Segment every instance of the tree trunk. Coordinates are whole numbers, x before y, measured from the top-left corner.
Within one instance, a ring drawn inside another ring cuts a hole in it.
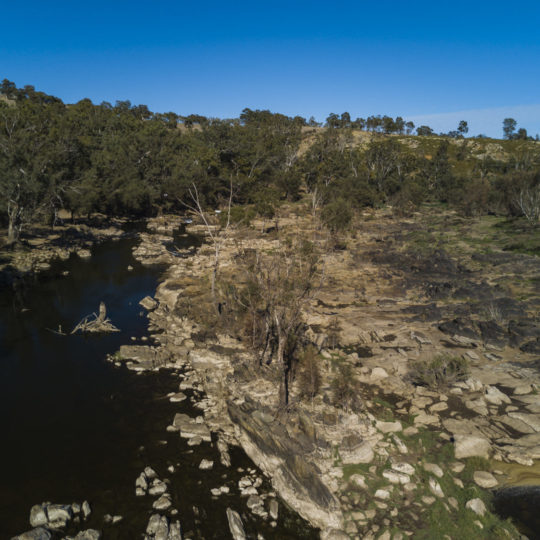
[[[283,378],[282,382],[283,386],[283,391],[280,397],[281,405],[287,406],[289,402],[288,374],[288,366],[287,366],[284,358],[285,350],[286,337],[282,335],[280,329],[279,322],[277,325],[278,339],[277,362],[281,369],[282,370]]]
[[[16,224],[18,212],[18,207],[8,209],[8,243],[11,244],[18,240],[19,233],[19,229]]]

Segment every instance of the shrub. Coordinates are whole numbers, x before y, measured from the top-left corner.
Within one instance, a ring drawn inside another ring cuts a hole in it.
[[[300,358],[300,362],[298,380],[300,395],[303,398],[313,399],[320,389],[321,383],[321,378],[319,368],[319,358],[316,350],[313,345],[309,345]]]
[[[467,360],[461,357],[442,354],[429,361],[417,361],[412,364],[409,375],[414,384],[438,388],[451,385],[456,382],[466,379],[469,373],[469,366]]]
[[[353,216],[352,210],[349,203],[344,199],[339,198],[327,204],[323,209],[321,215],[322,222],[334,234],[347,230],[352,220]]]
[[[360,408],[362,404],[362,399],[359,393],[359,386],[358,382],[353,375],[351,366],[347,364],[344,364],[339,367],[339,371],[337,375],[333,380],[331,384],[333,395],[333,405],[341,408],[345,410],[356,410]]]
[[[235,206],[230,209],[230,222],[237,225],[241,224],[246,226],[250,224],[253,219],[256,215],[256,212],[254,208],[249,206]],[[227,212],[223,211],[219,216],[219,221],[221,226],[225,228],[228,218]]]

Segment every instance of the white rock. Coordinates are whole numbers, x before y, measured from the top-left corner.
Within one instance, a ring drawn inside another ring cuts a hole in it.
[[[408,449],[407,447],[400,438],[395,435],[394,434],[392,438],[399,452],[403,454],[407,454],[408,453]]]
[[[82,504],[82,512],[85,520],[86,520],[91,513],[91,508],[89,503],[85,500]]]
[[[375,497],[382,500],[386,500],[390,498],[390,493],[388,490],[382,489],[378,489],[375,493]]]
[[[168,399],[172,402],[181,402],[188,398],[187,397],[183,392],[179,392],[174,394]]]
[[[252,485],[252,481],[250,477],[246,476],[244,477],[242,477],[238,482],[238,487],[241,489],[243,489],[247,487]]]
[[[382,474],[383,477],[387,479],[390,483],[397,484],[406,484],[410,482],[410,478],[409,475],[392,470],[385,470]]]
[[[257,495],[250,495],[246,503],[248,507],[248,508],[252,509],[257,506],[262,506],[263,504],[263,500]]]
[[[209,470],[213,468],[214,461],[203,459],[200,464],[199,467],[199,469],[204,470]]]
[[[30,516],[30,525],[33,527],[38,527],[42,525],[46,525],[48,521],[47,515],[43,506],[44,505],[35,505],[31,507]]]
[[[470,377],[465,382],[465,383],[470,390],[474,391],[478,391],[482,390],[483,386],[482,382],[477,379]]]
[[[490,441],[482,437],[471,435],[454,434],[455,444],[455,455],[456,459],[478,456],[480,457],[489,458],[489,456],[491,445]]]
[[[441,487],[437,481],[433,478],[431,477],[429,480],[429,486],[430,490],[436,497],[443,498],[444,494]]]
[[[274,499],[272,499],[269,504],[269,513],[270,515],[273,520],[277,520],[278,519],[279,507],[278,502]]]
[[[399,472],[410,476],[414,474],[415,470],[413,466],[408,463],[404,462],[399,462],[401,463],[393,463],[392,465],[392,469]]]
[[[51,540],[51,533],[46,529],[42,527],[38,527],[26,532],[20,534],[11,540]]]
[[[525,395],[530,393],[534,390],[530,384],[524,384],[516,387],[515,387],[514,391],[514,395]]]
[[[230,530],[232,536],[234,540],[246,540],[246,535],[244,530],[242,521],[239,514],[231,509],[227,508],[226,512]]]
[[[430,407],[429,408],[431,412],[438,412],[443,411],[448,409],[448,405],[446,402],[442,401],[435,404]]]
[[[439,417],[436,415],[431,415],[427,414],[424,412],[420,412],[414,419],[414,423],[417,425],[439,425],[440,421]]]
[[[465,467],[465,464],[460,462],[453,462],[450,466],[452,472],[460,474],[464,469]]]
[[[358,487],[365,489],[367,489],[367,485],[366,485],[364,476],[359,474],[354,474],[350,476],[349,481],[349,482]]]
[[[155,501],[154,502],[152,506],[155,509],[161,511],[163,510],[167,510],[172,505],[169,493],[165,493]]]
[[[167,491],[167,486],[165,483],[158,479],[154,479],[152,485],[148,491],[148,493],[152,496],[154,496],[161,495]]]
[[[442,478],[444,473],[440,466],[436,464],[431,463],[427,463],[423,465],[423,466],[425,470],[433,474],[438,478]]]
[[[486,471],[475,471],[473,475],[473,480],[474,478],[475,483],[481,487],[488,489],[492,488],[498,485],[498,483],[494,476],[490,473]]]
[[[380,431],[384,433],[392,433],[402,431],[402,425],[400,421],[389,422],[377,421],[376,422],[376,428]]]
[[[466,504],[466,508],[471,510],[477,514],[478,515],[482,516],[484,515],[486,511],[486,507],[484,503],[481,499],[477,498],[469,500]]]
[[[143,492],[147,490],[148,486],[147,479],[143,472],[142,474],[137,477],[135,484],[136,488],[140,488]]]
[[[488,386],[485,393],[484,397],[487,402],[497,406],[503,403],[511,404],[511,400],[508,396],[496,388],[492,386]]]
[[[147,479],[150,480],[157,478],[157,473],[150,467],[146,467],[143,472]]]
[[[384,368],[378,367],[374,367],[371,373],[370,380],[375,381],[380,380],[388,377],[389,376],[387,372]]]
[[[375,455],[371,444],[369,441],[365,441],[355,448],[349,451],[343,449],[340,453],[343,464],[348,464],[369,463],[372,461]]]

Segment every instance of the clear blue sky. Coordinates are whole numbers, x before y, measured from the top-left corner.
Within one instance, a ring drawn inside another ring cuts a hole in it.
[[[348,111],[353,117],[375,114],[401,115],[416,122],[427,120],[438,130],[455,129],[460,118],[468,120],[472,134],[483,133],[500,137],[503,117],[511,115],[532,134],[540,133],[540,1],[388,1],[280,1],[266,2],[137,0],[104,2],[28,1],[4,0],[0,8],[0,78],[8,78],[20,86],[28,84],[73,103],[87,96],[95,102],[129,99],[134,104],[144,103],[153,110],[221,117],[237,117],[245,106],[324,120],[329,113]]]

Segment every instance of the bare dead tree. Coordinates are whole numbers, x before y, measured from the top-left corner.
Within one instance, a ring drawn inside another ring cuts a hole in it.
[[[268,364],[275,360],[281,373],[280,400],[282,407],[289,404],[289,387],[294,358],[298,347],[302,342],[305,326],[303,312],[321,287],[324,276],[324,269],[319,255],[310,242],[300,240],[288,246],[282,243],[279,248],[269,253],[257,251],[246,258],[241,268],[243,275],[243,286],[238,288],[234,301],[244,310],[250,320],[251,346],[257,353],[259,365]]]
[[[534,224],[538,223],[540,220],[540,183],[539,185],[522,189],[516,197],[514,201],[528,221]]]
[[[212,224],[209,216],[202,206],[199,192],[195,183],[192,183],[192,187],[188,191],[192,204],[182,202],[189,210],[200,218],[205,227],[206,233],[212,244],[214,252],[214,258],[211,277],[211,293],[213,302],[217,311],[218,305],[216,298],[216,281],[220,263],[220,257],[222,249],[230,233],[231,217],[231,210],[233,195],[233,184],[231,175],[229,189],[229,193],[227,205],[226,221],[225,226],[222,227],[217,224]]]

